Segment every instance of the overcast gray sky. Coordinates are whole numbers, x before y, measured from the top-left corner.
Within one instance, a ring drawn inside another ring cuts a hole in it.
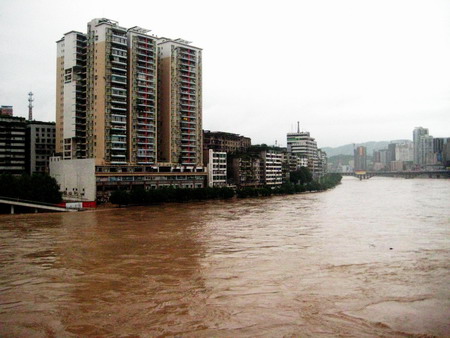
[[[450,136],[450,1],[381,0],[235,1],[170,0],[164,1],[6,0],[0,0],[0,105],[13,105],[16,116],[27,116],[27,94],[31,89],[35,95],[34,118],[52,122],[55,118],[56,41],[71,29],[86,32],[87,21],[101,16],[117,21],[124,27],[138,26],[150,29],[154,35],[193,40],[193,45],[203,48],[203,128],[239,133],[252,138],[252,143],[286,144],[286,135],[300,120],[301,130],[310,131],[320,147],[412,137],[412,129],[417,126],[429,127],[432,136]]]

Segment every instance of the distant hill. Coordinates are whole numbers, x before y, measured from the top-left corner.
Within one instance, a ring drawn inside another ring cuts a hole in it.
[[[396,140],[392,141],[377,141],[379,142],[374,141],[362,143],[355,144],[349,144],[337,147],[336,148],[328,147],[320,148],[327,153],[327,157],[329,158],[333,156],[342,155],[353,155],[354,147],[359,146],[363,146],[367,148],[367,155],[371,156],[374,150],[387,149],[389,143],[395,143],[405,141],[410,141],[408,140]]]

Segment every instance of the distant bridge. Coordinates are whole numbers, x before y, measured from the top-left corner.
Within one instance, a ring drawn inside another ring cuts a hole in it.
[[[354,176],[360,179],[360,180],[364,179],[368,179],[375,176],[392,177],[415,178],[415,177],[438,178],[450,178],[450,170],[435,170],[433,171],[357,171],[346,173],[338,173],[344,176]]]
[[[23,200],[15,198],[4,197],[0,196],[0,204],[5,204],[11,206],[11,214],[14,214],[14,207],[19,206],[31,208],[36,212],[40,209],[50,211],[64,212],[75,211],[79,211],[76,209],[72,209],[51,204],[42,202]]]

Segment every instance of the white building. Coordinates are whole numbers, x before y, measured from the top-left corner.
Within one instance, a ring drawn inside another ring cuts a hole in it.
[[[207,166],[208,176],[208,186],[213,187],[226,186],[227,182],[227,152],[215,152],[211,149],[209,149],[208,154],[208,162]]]
[[[427,128],[420,127],[416,127],[413,132],[413,136],[414,156],[414,164],[419,165],[423,164],[423,158],[422,151],[420,143],[421,143],[421,137],[424,136],[428,135],[428,133],[429,133]]]
[[[319,175],[322,173],[317,146],[317,143],[313,137],[311,137],[309,132],[301,132],[299,131],[292,133],[287,133],[287,150],[288,152],[296,155],[300,158],[306,159],[308,169],[315,175]]]
[[[261,178],[263,184],[268,185],[282,185],[282,161],[283,155],[280,153],[268,151],[264,151],[260,153],[261,161],[261,171],[263,174]]]
[[[60,187],[64,200],[92,201],[96,201],[96,188],[95,165],[95,159],[80,159],[64,160],[60,157],[51,157],[49,163],[50,175],[55,178]]]
[[[414,159],[414,148],[413,143],[409,141],[410,142],[397,143],[395,149],[395,157],[396,161],[402,161],[406,162],[415,160]]]

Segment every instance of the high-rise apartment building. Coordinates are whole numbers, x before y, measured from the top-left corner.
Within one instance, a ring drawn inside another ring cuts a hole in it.
[[[53,177],[60,177],[60,185],[65,184],[61,175],[68,171],[68,163],[60,163],[66,160],[74,160],[74,168],[81,165],[78,160],[85,159],[95,178],[97,189],[96,195],[103,199],[122,182],[135,182],[127,187],[142,185],[147,189],[167,185],[186,187],[202,187],[206,182],[206,173],[202,161],[202,114],[201,49],[190,45],[188,41],[158,38],[140,27],[125,28],[110,19],[93,19],[87,24],[87,34],[73,31],[67,33],[57,43],[56,151],[63,158],[52,160]]]
[[[426,136],[429,133],[427,128],[420,127],[416,127],[413,132],[413,136],[414,154],[414,164],[419,165],[423,164],[423,160],[422,147],[420,146],[421,138],[422,136]]]
[[[57,42],[56,113],[56,152],[61,154],[64,159],[81,158],[86,158],[86,39],[85,34],[78,32],[72,31],[65,34],[63,38]]]
[[[419,147],[418,151],[419,157],[419,164],[423,166],[436,164],[436,156],[434,152],[433,151],[433,136],[429,135],[424,135],[419,137]]]
[[[63,159],[95,158],[96,165],[153,165],[159,162],[169,165],[202,166],[202,118],[201,49],[190,45],[188,41],[159,38],[149,34],[147,30],[137,27],[125,28],[110,19],[94,19],[88,23],[87,34],[71,31],[58,41],[57,102],[57,152],[63,154]]]
[[[172,40],[163,38],[158,41],[158,69],[159,89],[158,122],[158,157],[161,162],[193,166],[202,164],[202,90],[202,64],[201,49],[190,45],[189,42],[180,39]]]
[[[129,122],[128,135],[130,162],[139,165],[154,164],[157,160],[157,55],[157,41],[155,37],[148,35],[148,31],[138,27],[134,27],[128,30],[128,39],[129,53],[128,57],[129,63],[128,100]]]
[[[363,170],[367,170],[367,158],[366,147],[362,146],[358,146],[354,151],[354,168],[356,171]]]

